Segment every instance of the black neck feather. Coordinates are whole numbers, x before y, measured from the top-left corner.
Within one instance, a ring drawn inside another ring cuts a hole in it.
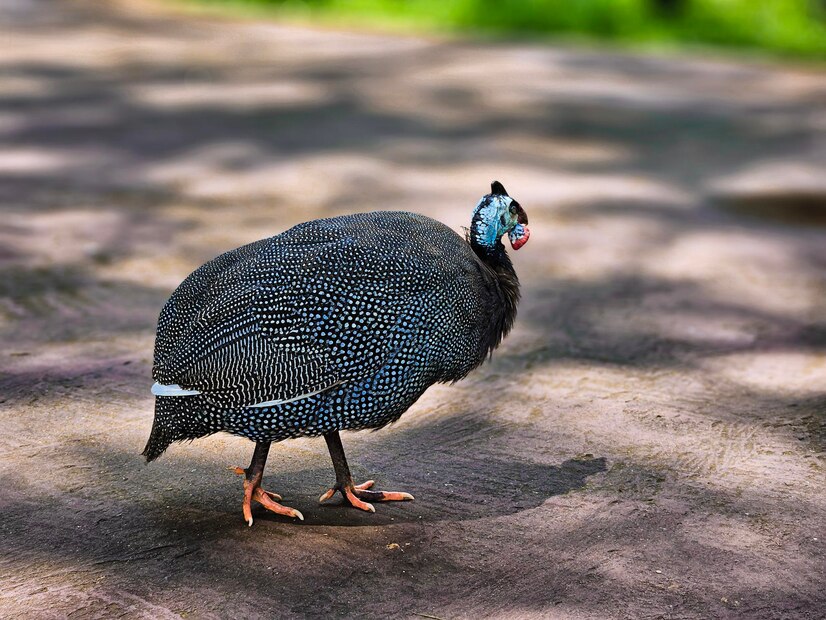
[[[486,355],[490,355],[512,328],[516,316],[517,306],[520,296],[519,281],[503,244],[499,241],[492,247],[476,243],[471,236],[470,245],[485,267],[490,278],[491,288],[494,294],[495,302],[491,310],[491,319],[487,327],[484,337],[484,349]]]

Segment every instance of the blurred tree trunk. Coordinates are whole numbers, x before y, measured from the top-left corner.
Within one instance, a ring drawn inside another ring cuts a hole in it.
[[[682,13],[686,3],[686,0],[651,0],[655,10],[658,14],[668,17],[676,16]]]

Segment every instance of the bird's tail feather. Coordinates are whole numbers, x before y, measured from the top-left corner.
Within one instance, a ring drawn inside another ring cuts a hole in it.
[[[169,437],[162,425],[156,417],[153,423],[152,431],[144,449],[141,454],[145,457],[147,462],[151,462],[160,456],[175,439]]]
[[[155,400],[155,416],[150,436],[142,453],[148,463],[157,458],[174,442],[190,440],[210,435],[223,429],[223,419],[220,413],[207,410],[201,396],[197,395],[185,396],[157,396]]]

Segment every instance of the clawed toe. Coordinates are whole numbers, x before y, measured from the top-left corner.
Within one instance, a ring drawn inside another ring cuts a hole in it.
[[[329,499],[339,490],[347,502],[352,506],[368,512],[375,512],[374,505],[364,500],[377,501],[391,501],[414,500],[413,496],[409,493],[397,492],[386,492],[370,490],[374,484],[374,480],[369,480],[357,485],[353,483],[352,476],[349,469],[338,432],[332,432],[324,435],[333,463],[336,474],[336,483],[318,499],[322,503]]]
[[[250,477],[248,471],[239,467],[231,468],[237,474],[244,476],[244,498],[242,506],[243,516],[248,525],[252,527],[253,521],[251,506],[253,500],[258,502],[266,509],[280,515],[304,520],[303,514],[296,509],[290,508],[282,505],[276,502],[284,499],[279,494],[265,490],[261,486],[261,475]]]
[[[263,507],[272,512],[285,516],[296,518],[303,521],[304,519],[303,514],[298,510],[281,505],[271,499],[273,497],[280,500],[281,496],[264,490],[259,487],[254,490],[252,498],[259,502]],[[251,514],[247,521],[250,526],[253,524]]]
[[[357,488],[353,491],[358,497],[372,501],[399,501],[412,500],[415,498],[409,493],[401,492],[373,491],[361,490]]]
[[[373,505],[367,502],[362,501],[356,494],[356,493],[364,491],[357,491],[350,487],[345,487],[342,491],[343,495],[350,504],[352,506],[359,509],[375,513],[375,509]]]
[[[352,484],[343,484],[337,483],[329,489],[319,498],[319,502],[322,503],[331,498],[337,491],[341,492],[348,503],[352,506],[368,512],[375,512],[375,507],[366,500],[377,502],[384,501],[396,501],[413,500],[414,498],[411,494],[404,492],[393,492],[369,490],[374,484],[373,479],[358,485]]]

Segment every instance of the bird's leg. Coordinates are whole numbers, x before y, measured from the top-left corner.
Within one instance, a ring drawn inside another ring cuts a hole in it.
[[[336,474],[336,483],[320,497],[318,501],[323,502],[332,497],[336,491],[340,491],[346,500],[354,507],[371,512],[375,512],[375,508],[369,503],[361,500],[382,501],[414,500],[411,494],[403,492],[388,492],[368,490],[375,482],[370,480],[358,485],[354,484],[346,459],[338,431],[324,435],[329,450]]]
[[[244,498],[242,506],[244,518],[251,527],[253,523],[251,504],[254,499],[267,509],[277,514],[297,518],[303,521],[303,514],[297,510],[283,506],[275,501],[283,499],[280,495],[264,490],[261,486],[264,470],[271,442],[257,442],[250,465],[246,470],[239,467],[234,468],[235,473],[244,476]]]

